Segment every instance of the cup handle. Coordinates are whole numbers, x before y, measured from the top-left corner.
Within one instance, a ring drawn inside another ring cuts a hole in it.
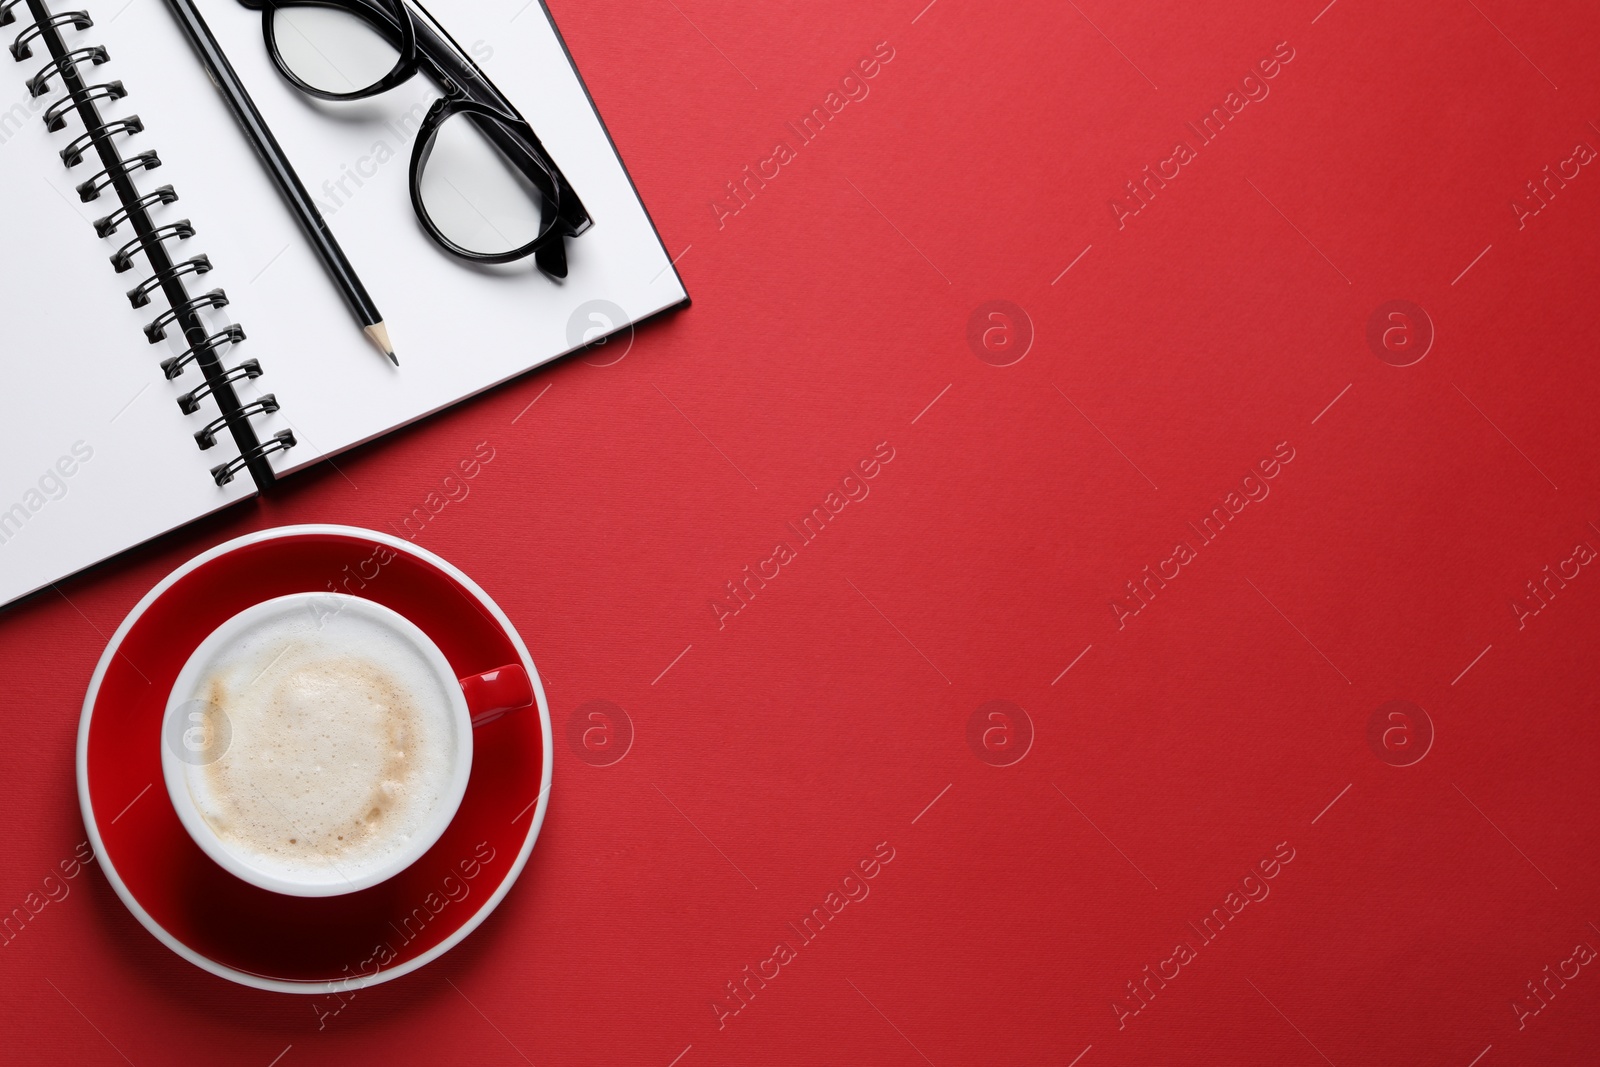
[[[460,678],[459,683],[465,696],[473,728],[495,721],[507,713],[528,707],[534,703],[534,694],[529,676],[520,664],[510,664],[479,674]]]

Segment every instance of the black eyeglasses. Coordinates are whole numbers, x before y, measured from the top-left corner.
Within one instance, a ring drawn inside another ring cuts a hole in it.
[[[284,77],[305,93],[325,100],[354,101],[384,93],[423,71],[445,94],[431,105],[419,126],[411,158],[410,193],[415,212],[426,232],[450,253],[480,263],[505,263],[533,256],[540,270],[555,278],[567,276],[565,238],[578,236],[592,225],[585,208],[528,123],[439,24],[415,0],[239,0],[245,7],[263,11],[263,34],[270,56]]]

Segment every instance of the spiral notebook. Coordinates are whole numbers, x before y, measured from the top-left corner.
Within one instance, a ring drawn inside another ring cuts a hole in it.
[[[532,267],[480,268],[450,257],[422,233],[408,199],[410,141],[438,89],[422,76],[361,104],[331,110],[296,92],[274,70],[261,39],[261,16],[232,0],[199,0],[204,15],[383,313],[403,365],[396,370],[370,345],[162,0],[0,0],[0,35],[12,55],[0,55],[0,185],[6,251],[0,281],[0,605],[261,490],[276,479],[445,407],[688,298],[543,3],[514,0],[429,0],[428,10],[531,123],[590,211],[594,227],[568,244],[569,277],[557,284]]]

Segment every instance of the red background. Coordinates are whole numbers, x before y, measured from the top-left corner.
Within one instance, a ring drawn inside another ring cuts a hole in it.
[[[1583,941],[1600,947],[1596,687],[1592,671],[1600,582],[1586,568],[1520,629],[1510,602],[1582,540],[1600,546],[1594,434],[1598,175],[1586,166],[1520,229],[1511,201],[1582,141],[1600,148],[1600,20],[1586,5],[1349,0],[1197,6],[1077,4],[553,2],[554,13],[692,294],[694,306],[639,330],[630,350],[565,361],[13,607],[0,616],[0,658],[12,735],[0,759],[10,823],[0,870],[0,911],[18,906],[83,838],[72,763],[80,699],[107,636],[148,587],[193,553],[252,528],[315,520],[394,529],[481,440],[496,457],[416,538],[473,574],[520,626],[551,692],[558,765],[545,831],[519,884],[482,929],[432,967],[356,996],[321,1028],[311,1000],[238,988],[178,960],[137,925],[92,867],[0,950],[1,1059],[62,1062],[598,1064],[1482,1064],[1595,1062],[1600,976],[1586,967],[1521,1026],[1511,1002]],[[884,440],[894,462],[722,630],[709,602]],[[1109,604],[1282,441],[1296,458],[1123,629]],[[1121,230],[1108,202],[1286,40],[1295,58]],[[896,858],[722,1030],[711,1003],[884,840]],[[712,202],[884,40],[895,50],[870,87],[720,229]],[[1122,1029],[1111,1005],[1282,841],[1295,860]],[[1368,347],[1367,320],[1390,299],[1419,304],[1437,332],[1425,359],[1397,369]],[[1020,304],[1037,335],[1021,362],[996,368],[968,347],[968,319],[991,299]],[[1397,698],[1425,708],[1437,737],[1421,763],[1391,767],[1367,741],[1372,713]],[[565,740],[572,715],[601,698],[625,708],[637,737],[623,761],[596,768]],[[1022,761],[994,767],[968,745],[968,719],[992,699],[1024,708],[1036,737]]]

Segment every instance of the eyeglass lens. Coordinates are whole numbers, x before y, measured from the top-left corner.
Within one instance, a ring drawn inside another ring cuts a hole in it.
[[[278,6],[270,14],[279,60],[287,72],[311,88],[335,95],[356,95],[380,82],[401,63],[399,50],[367,19],[344,9],[313,4]]]
[[[432,151],[420,174],[419,189],[424,209],[445,238],[461,248],[480,255],[501,255],[526,246],[542,235],[544,219],[539,190],[486,135],[485,126],[499,125],[496,120],[479,115],[456,113],[445,120],[438,132]]]

